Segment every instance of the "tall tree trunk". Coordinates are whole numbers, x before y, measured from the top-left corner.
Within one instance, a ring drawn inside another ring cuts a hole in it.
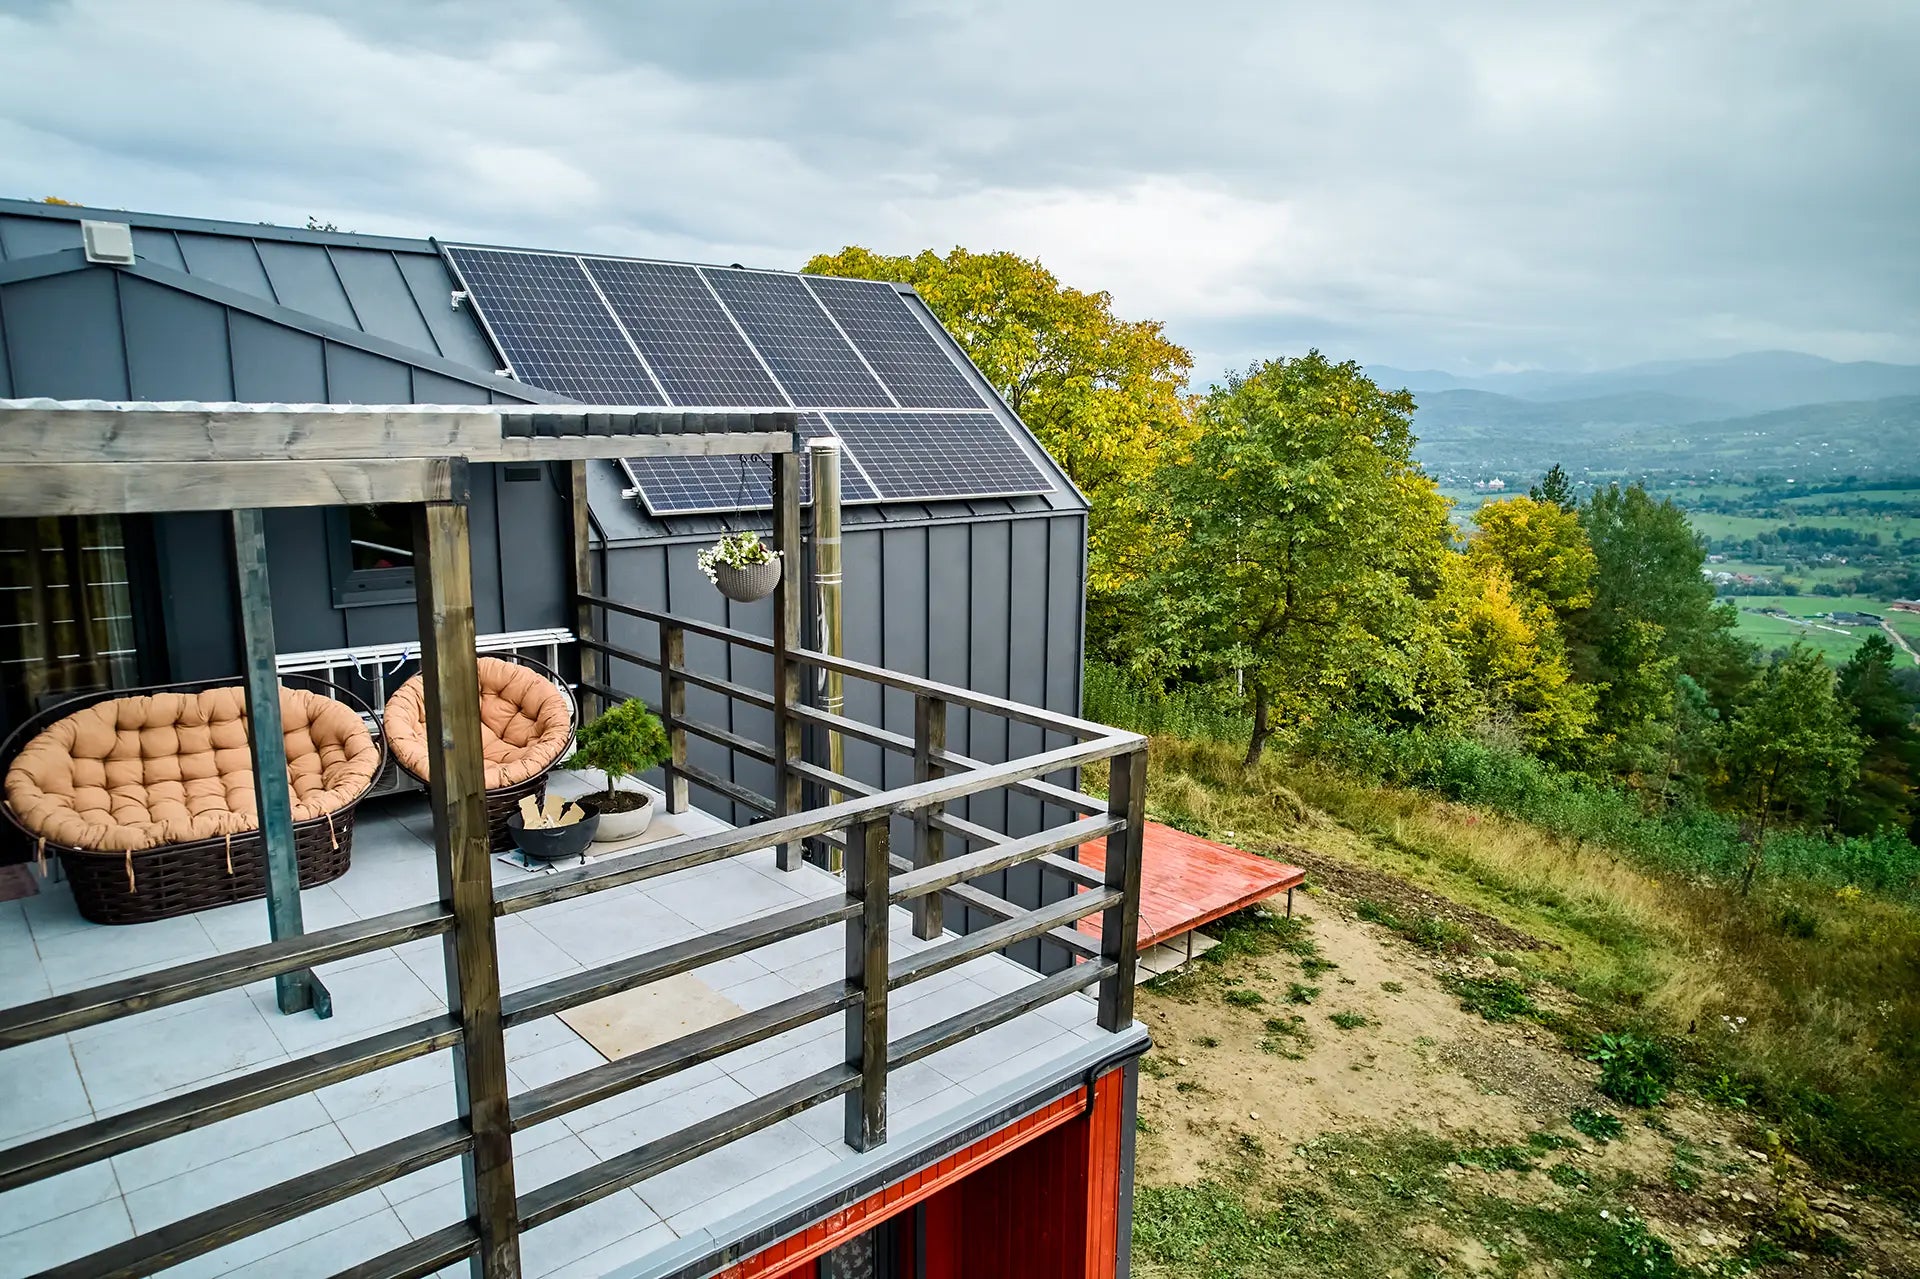
[[[1271,732],[1270,717],[1269,692],[1264,685],[1256,681],[1254,693],[1253,727],[1244,763],[1248,768],[1258,763]]]

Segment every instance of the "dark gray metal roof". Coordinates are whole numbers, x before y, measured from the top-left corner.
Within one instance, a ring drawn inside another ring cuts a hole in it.
[[[168,216],[118,210],[0,199],[0,285],[75,272],[129,275],[250,313],[278,325],[484,388],[493,399],[566,403],[566,397],[496,375],[499,360],[470,307],[451,306],[455,283],[434,241]],[[1025,449],[1056,485],[1045,496],[850,506],[844,511],[845,524],[912,523],[1084,512],[1085,500],[1033,437],[981,379]],[[767,512],[654,518],[635,499],[622,497],[625,480],[614,463],[593,463],[590,486],[594,519],[609,543],[709,535],[722,530],[770,527]],[[126,223],[132,228],[137,264],[132,267],[98,267],[84,262],[79,222],[84,219]],[[62,394],[114,398],[114,391],[90,384],[71,390],[0,386],[0,394]],[[4,313],[0,311],[0,383],[5,383],[8,348]],[[61,334],[62,346],[108,336],[95,330]],[[965,354],[942,329],[940,336],[971,372]],[[124,398],[157,398],[129,385]],[[434,393],[431,382],[410,399],[427,399]],[[90,353],[71,353],[84,364]]]

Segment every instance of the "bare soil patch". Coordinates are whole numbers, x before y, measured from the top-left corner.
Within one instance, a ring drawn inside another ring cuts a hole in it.
[[[1315,1141],[1344,1134],[1431,1134],[1476,1154],[1446,1172],[1446,1183],[1462,1194],[1498,1195],[1522,1212],[1566,1209],[1596,1185],[1632,1207],[1691,1273],[1854,1276],[1920,1275],[1920,1225],[1899,1205],[1855,1187],[1827,1184],[1796,1162],[1785,1178],[1770,1162],[1760,1133],[1737,1113],[1679,1097],[1648,1112],[1616,1107],[1596,1093],[1597,1068],[1566,1049],[1554,1033],[1527,1019],[1494,1024],[1464,1009],[1446,982],[1495,966],[1481,957],[1424,950],[1352,913],[1356,899],[1452,920],[1488,949],[1521,952],[1543,944],[1484,914],[1379,872],[1294,846],[1277,854],[1310,870],[1317,890],[1296,900],[1313,944],[1195,965],[1142,991],[1137,1011],[1155,1038],[1142,1072],[1137,1171],[1143,1185],[1248,1184],[1249,1176],[1275,1177],[1280,1185],[1335,1184]],[[1495,1264],[1481,1238],[1440,1209],[1395,1227],[1443,1273],[1560,1274],[1552,1262],[1533,1261],[1517,1271]],[[1755,1260],[1752,1249],[1778,1233],[1790,1200],[1803,1200],[1818,1233],[1799,1249]],[[1619,1137],[1603,1142],[1576,1135],[1568,1120],[1577,1107],[1612,1114],[1622,1123]],[[1155,1265],[1142,1274],[1182,1274]]]

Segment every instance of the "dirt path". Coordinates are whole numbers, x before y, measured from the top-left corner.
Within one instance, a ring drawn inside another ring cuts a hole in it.
[[[1488,1165],[1445,1168],[1449,1187],[1512,1199],[1518,1213],[1540,1205],[1567,1211],[1586,1186],[1605,1184],[1676,1254],[1677,1274],[1920,1275],[1914,1224],[1897,1209],[1844,1188],[1813,1183],[1800,1169],[1779,1183],[1757,1135],[1730,1113],[1682,1099],[1643,1113],[1612,1106],[1596,1093],[1597,1068],[1566,1050],[1555,1035],[1530,1021],[1491,1022],[1464,1008],[1447,983],[1503,975],[1490,960],[1419,948],[1353,912],[1356,899],[1431,909],[1433,894],[1381,874],[1312,853],[1316,882],[1328,887],[1298,903],[1310,941],[1191,966],[1191,972],[1142,990],[1138,1011],[1157,1045],[1142,1067],[1138,1172],[1142,1186],[1270,1179],[1298,1194],[1328,1174],[1318,1142],[1356,1133],[1445,1138]],[[1449,1213],[1445,1194],[1431,1206],[1379,1226],[1399,1233],[1430,1269],[1403,1273],[1556,1275],[1558,1267],[1513,1269],[1489,1250],[1484,1210],[1472,1228]],[[1834,1257],[1789,1250],[1754,1260],[1755,1229],[1774,1223],[1789,1196],[1801,1196]],[[1508,952],[1539,944],[1469,910],[1458,922]],[[1569,1122],[1576,1109],[1617,1118],[1618,1136],[1605,1142],[1578,1136]],[[1142,1275],[1267,1274],[1268,1269],[1182,1269],[1147,1260]],[[1320,1275],[1370,1274],[1381,1253],[1364,1264],[1321,1263]]]

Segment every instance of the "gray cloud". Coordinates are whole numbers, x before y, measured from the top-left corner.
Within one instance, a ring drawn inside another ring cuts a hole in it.
[[[198,215],[300,221],[309,213],[362,229],[786,266],[849,242],[895,251],[962,244],[1036,254],[1072,284],[1111,289],[1123,313],[1163,318],[1210,378],[1225,366],[1310,345],[1368,360],[1465,368],[1597,364],[1785,345],[1841,358],[1920,359],[1919,11],[1902,1],[1531,4],[1204,5],[977,2],[572,4],[523,0],[291,6],[234,0],[82,1],[0,8],[0,191]]]

